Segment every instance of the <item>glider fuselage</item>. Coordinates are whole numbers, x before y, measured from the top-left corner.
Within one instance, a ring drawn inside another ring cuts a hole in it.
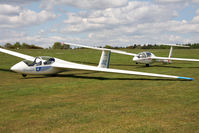
[[[11,70],[17,72],[17,73],[28,74],[43,74],[41,75],[55,74],[63,71],[62,69],[56,68],[51,65],[56,61],[57,61],[57,59],[52,57],[44,56],[39,56],[41,57],[36,57],[34,61],[33,62],[31,61],[25,60],[18,63],[11,67]]]
[[[152,58],[156,57],[153,53],[149,52],[142,52],[140,53],[139,53],[135,56],[134,56],[132,60],[136,62],[136,63],[145,64],[151,64],[155,62],[161,62],[166,64],[167,63],[171,63],[171,60],[159,59],[154,59]]]

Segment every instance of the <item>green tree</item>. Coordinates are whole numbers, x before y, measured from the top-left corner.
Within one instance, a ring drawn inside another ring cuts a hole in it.
[[[55,49],[62,49],[63,47],[61,43],[62,42],[55,42],[52,48]]]
[[[199,47],[199,43],[195,43],[187,46],[191,46],[189,47],[193,49],[198,49]]]
[[[133,49],[135,47],[132,45],[128,46],[125,48],[129,49]]]
[[[109,45],[107,45],[103,48],[112,49],[113,47]]]
[[[17,42],[12,46],[16,49],[18,49],[22,47],[20,43],[21,42]]]
[[[3,46],[6,48],[10,49],[14,48],[11,43],[7,43]]]
[[[25,49],[29,49],[31,47],[26,43],[22,43],[22,48]]]
[[[63,43],[63,47],[62,45],[63,49],[70,49],[70,45],[64,44]]]
[[[28,46],[32,49],[44,49],[42,47],[34,45],[33,43],[32,45]]]

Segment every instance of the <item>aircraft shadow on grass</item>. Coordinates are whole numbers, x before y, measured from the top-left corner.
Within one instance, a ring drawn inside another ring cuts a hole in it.
[[[199,67],[189,67],[183,66],[185,67],[181,66],[170,66],[158,65],[154,65],[151,67],[156,67],[169,68],[199,68]]]
[[[14,72],[9,69],[0,68],[0,71],[9,72]]]
[[[107,77],[91,76],[83,76],[78,74],[85,74],[100,73],[98,72],[85,72],[83,73],[67,74],[63,74],[47,75],[40,75],[23,78],[20,79],[32,79],[43,78],[58,77],[65,77],[76,78],[89,79],[104,80],[143,80],[158,81],[180,81],[178,80],[180,79],[171,79],[163,78],[165,79],[157,78],[152,79],[150,78],[111,78]],[[6,69],[0,68],[0,71],[2,71],[14,73],[14,72],[9,69]],[[180,80],[181,81],[188,81],[186,80]],[[79,70],[74,70],[77,71]]]
[[[165,78],[166,79],[161,78],[157,78],[151,79],[153,78],[116,78],[110,77],[112,78],[108,77],[92,76],[84,76],[79,74],[86,74],[101,73],[99,72],[85,72],[83,73],[67,74],[61,74],[51,75],[45,76],[46,78],[50,77],[48,78],[53,77],[63,77],[68,78],[66,77],[72,78],[76,78],[89,79],[104,80],[144,80],[148,81],[146,80],[153,81],[188,81],[186,80],[173,79]],[[36,78],[38,77],[34,77],[32,78]]]
[[[167,79],[169,78],[165,79],[155,78],[154,79],[148,78],[116,78],[102,77],[87,76],[82,76],[74,74],[67,74],[61,75],[63,74],[59,74],[55,76],[58,77],[65,77],[76,78],[89,79],[104,80],[143,80],[158,81],[180,81],[178,80],[180,79]],[[189,81],[187,80],[180,80],[181,81]]]
[[[89,62],[75,61],[74,62],[82,64],[87,64],[97,66],[98,64],[97,63]],[[138,66],[135,64],[136,65],[131,65],[127,64],[129,65],[125,64],[110,64],[113,66]]]

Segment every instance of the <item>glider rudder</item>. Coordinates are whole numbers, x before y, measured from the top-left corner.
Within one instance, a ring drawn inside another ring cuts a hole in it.
[[[109,68],[110,59],[111,51],[107,51],[103,50],[101,56],[98,67],[103,68]]]

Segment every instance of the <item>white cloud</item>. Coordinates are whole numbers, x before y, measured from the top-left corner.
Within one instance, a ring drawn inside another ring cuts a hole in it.
[[[199,24],[199,9],[197,9],[196,12],[196,16],[194,16],[192,22],[197,24],[198,22]]]
[[[59,5],[72,6],[77,8],[88,9],[103,9],[116,7],[120,7],[126,5],[128,2],[128,0],[74,0],[76,1],[72,0],[58,0],[60,1],[54,0],[44,0],[42,3],[41,7],[48,9],[52,9],[54,6]]]
[[[15,38],[21,38],[26,35],[24,34],[26,33],[19,31],[19,32],[7,29],[1,29],[0,32],[0,36],[1,34],[0,39],[2,41],[6,39]]]
[[[42,0],[0,0],[0,4],[5,4],[18,5],[22,5],[34,2],[38,2]]]
[[[170,5],[168,6],[173,6],[173,8],[177,7],[175,8],[181,8],[187,6],[191,3],[193,2],[190,0],[191,1],[187,0],[152,0],[156,3],[159,4],[168,5],[166,6]]]
[[[186,2],[188,0],[154,0],[155,2],[164,3],[177,3]]]
[[[22,9],[18,6],[7,5],[3,4],[5,5],[0,5],[2,8],[0,11],[0,28],[14,28],[24,26],[39,24],[44,22],[50,19],[52,19],[56,17],[57,16],[53,13],[48,12],[45,10],[39,11],[41,12],[36,12],[32,10],[26,9]]]
[[[165,21],[177,16],[177,12],[169,9],[168,7],[161,6],[152,4],[148,2],[129,2],[127,6],[119,8],[110,8],[103,10],[98,10],[91,12],[84,13],[84,15],[83,16],[81,12],[79,13],[72,13],[68,14],[68,18],[63,22],[67,24],[63,31],[68,32],[80,32],[97,30],[101,30],[104,28],[112,29],[123,26],[135,25],[137,24],[153,22],[160,22]]]
[[[197,10],[195,15],[192,20],[188,20],[180,12],[189,4],[197,3],[197,0],[193,0],[189,1],[185,0],[162,0],[144,1],[110,0],[80,0],[73,1],[71,0],[62,0],[58,1],[54,0],[44,0],[41,5],[42,5],[39,12],[34,10],[35,7],[30,9],[17,5],[0,4],[0,34],[2,35],[0,38],[0,43],[12,42],[13,43],[17,41],[37,44],[45,47],[52,46],[52,43],[56,41],[62,41],[74,43],[79,43],[87,45],[106,45],[106,44],[122,46],[137,43],[141,44],[162,42],[167,43],[178,43],[199,42],[198,34],[199,32],[199,9]],[[50,26],[46,25],[41,27],[32,26],[34,25],[43,23],[55,18],[57,16],[57,18]],[[61,8],[71,12],[61,12],[64,10],[58,10]],[[29,28],[21,28],[25,26]],[[71,6],[73,10],[70,10]],[[52,10],[46,10],[48,9],[54,9]],[[38,30],[34,30],[35,27]],[[180,15],[178,19],[178,14]],[[55,13],[60,15],[58,16]]]
[[[197,15],[199,15],[199,9],[197,9],[196,12]]]
[[[21,10],[20,7],[16,6],[12,6],[7,4],[0,4],[0,14],[9,15],[15,15],[19,14],[20,10]]]
[[[199,23],[199,16],[195,16],[193,19],[194,24],[195,23]]]
[[[199,4],[199,0],[192,0],[193,3]]]
[[[0,40],[0,45],[3,45],[7,43],[8,42],[14,44],[15,42],[19,42],[21,43],[25,42],[29,44],[33,44],[44,47],[45,48],[52,47],[53,43],[56,42],[68,42],[77,43],[86,44],[90,40],[86,39],[82,39],[78,37],[74,37],[58,36],[50,36],[34,35],[29,35],[19,32],[10,32],[10,36],[13,38],[5,38]],[[13,34],[19,34],[21,35],[16,36]],[[90,41],[91,42],[90,44],[92,44],[94,43]]]
[[[134,43],[155,43],[159,42],[172,43],[181,43],[191,41],[190,36],[185,36],[188,34],[195,34],[199,33],[199,17],[195,16],[192,21],[184,20],[180,21],[174,20],[178,15],[178,9],[173,8],[173,6],[155,4],[148,2],[139,2],[135,1],[133,2],[129,2],[127,6],[122,7],[118,8],[110,8],[102,10],[98,10],[91,12],[81,13],[75,13],[69,14],[68,18],[63,22],[66,24],[64,30],[61,31],[65,32],[88,33],[88,39],[99,41],[97,42],[104,44],[105,42],[110,43],[118,44],[118,43],[122,44],[123,43],[127,44]],[[183,2],[183,0],[179,0],[173,2]],[[166,2],[171,2],[170,0]]]
[[[199,0],[152,0],[155,2],[159,4],[168,4],[172,5],[173,3],[174,7],[178,6],[182,6],[182,5],[186,6],[190,4],[199,4]]]

